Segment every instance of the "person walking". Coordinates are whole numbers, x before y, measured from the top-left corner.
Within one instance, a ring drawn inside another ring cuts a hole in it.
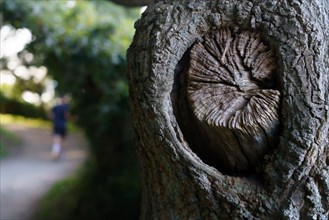
[[[58,103],[52,108],[51,113],[51,118],[53,122],[53,142],[51,151],[51,155],[52,159],[56,160],[59,159],[62,149],[67,133],[67,123],[69,116],[69,106],[67,102],[67,97],[62,96],[64,97],[60,97]]]

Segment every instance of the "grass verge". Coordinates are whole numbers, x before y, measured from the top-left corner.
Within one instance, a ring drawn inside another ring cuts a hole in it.
[[[5,114],[0,114],[0,158],[2,158],[6,156],[13,149],[21,144],[21,139],[14,133],[6,129],[4,125],[9,124],[22,124],[22,125],[34,128],[51,128],[52,124],[53,123],[49,120],[45,120],[33,118],[28,118],[21,116],[17,115]],[[73,123],[69,122],[68,124],[68,128],[69,132],[78,132],[81,130],[77,127]]]
[[[39,202],[38,209],[34,216],[34,219],[39,220],[73,220],[71,219],[88,220],[119,219],[124,220],[138,219],[139,213],[140,190],[139,181],[133,182],[131,180],[132,176],[128,173],[123,172],[116,177],[111,178],[102,172],[95,170],[93,165],[87,161],[74,175],[55,184]]]
[[[12,123],[19,124],[23,124],[32,127],[49,127],[51,126],[51,122],[46,120],[37,119],[33,118],[27,118],[22,116],[7,114],[0,114],[0,120],[1,124],[14,124]]]
[[[17,115],[5,114],[0,114],[0,123],[3,124],[13,124],[13,123],[17,124],[21,124],[26,125],[30,127],[46,127],[50,128],[52,126],[52,122],[49,120],[45,120],[33,118],[28,118],[21,116]],[[70,122],[68,124],[68,130],[71,132],[79,131],[79,128],[74,124]]]
[[[45,194],[39,203],[38,209],[34,217],[39,220],[69,220],[73,218],[70,215],[74,210],[78,202],[78,188],[79,184],[78,181],[78,176],[74,175],[58,182],[52,187],[50,191],[48,191],[46,195]]]
[[[6,129],[2,126],[0,124],[0,158],[2,158],[7,155],[10,150],[15,147],[18,147],[21,143],[21,139],[12,132]]]

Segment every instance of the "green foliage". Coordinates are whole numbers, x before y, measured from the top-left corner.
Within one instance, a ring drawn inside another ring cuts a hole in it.
[[[15,83],[13,84],[8,84],[2,83],[1,86],[1,92],[3,92],[7,97],[14,98],[18,100],[23,100],[22,97],[23,92],[28,91],[35,93],[41,98],[41,95],[45,92],[46,88],[47,77],[45,75],[42,79],[38,79],[33,73],[37,68],[33,66],[32,65],[29,69],[22,65],[23,64],[27,64],[19,61],[23,61],[25,53],[22,53],[20,59],[16,58],[11,58],[3,57],[1,61],[3,61],[4,65],[3,66],[4,72],[9,75],[10,73],[15,79]],[[7,64],[10,60],[18,63],[16,67],[22,68],[28,72],[24,75],[24,77],[17,75],[14,70],[8,68],[8,64]]]
[[[51,121],[47,119],[48,120],[41,119],[39,118],[25,117],[21,115],[9,114],[0,114],[0,123],[3,124],[19,124],[26,125],[30,127],[37,127],[35,128],[46,127],[50,128],[53,126],[52,125]],[[79,127],[77,127],[74,123],[74,121],[69,121],[68,124],[68,130],[71,132],[79,132],[81,131]]]
[[[132,177],[128,177],[123,174],[119,175],[121,178],[109,178],[100,180],[99,177],[94,175],[98,172],[93,171],[94,167],[87,163],[77,174],[69,178],[59,182],[43,197],[39,204],[40,207],[34,218],[40,220],[71,220],[73,215],[75,219],[84,220],[101,220],[109,218],[107,219],[138,219],[138,203],[140,198],[139,191],[139,184],[135,181],[131,184],[126,185]],[[94,187],[95,177],[102,186]],[[124,179],[123,181],[125,185],[122,184],[120,179]]]
[[[20,138],[18,137],[13,133],[6,129],[1,125],[0,128],[0,158],[1,158],[7,155],[8,152],[14,148],[19,146],[21,142]]]
[[[24,27],[29,28],[34,36],[34,41],[28,45],[27,50],[35,55],[31,65],[43,65],[48,68],[48,72],[58,83],[58,93],[69,93],[72,98],[72,108],[73,114],[77,115],[77,122],[84,131],[89,141],[91,157],[88,170],[74,188],[83,187],[75,191],[80,205],[76,207],[74,218],[79,219],[107,219],[120,211],[124,215],[129,210],[131,215],[137,216],[139,188],[139,179],[134,151],[133,137],[127,102],[128,88],[125,77],[126,66],[125,52],[131,41],[133,34],[133,24],[139,14],[136,10],[126,9],[106,1],[76,1],[75,6],[70,6],[67,1],[26,1],[4,0],[3,5],[3,13],[5,21],[17,28]]]
[[[41,118],[45,119],[47,118],[47,114],[45,110],[40,106],[36,106],[18,99],[12,98],[10,98],[6,96],[0,91],[0,104],[1,102],[0,109],[0,113],[3,114],[10,114],[19,115],[30,118]]]

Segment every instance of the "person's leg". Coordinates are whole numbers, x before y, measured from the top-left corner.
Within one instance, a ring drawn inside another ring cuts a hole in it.
[[[65,143],[64,143],[66,136],[67,131],[66,126],[60,125],[61,126],[56,126],[55,128],[53,144],[52,152],[54,159],[58,159],[61,154],[62,154],[63,148]]]
[[[53,139],[52,150],[51,152],[53,159],[58,159],[59,156],[61,151],[61,136],[58,134],[54,134]]]

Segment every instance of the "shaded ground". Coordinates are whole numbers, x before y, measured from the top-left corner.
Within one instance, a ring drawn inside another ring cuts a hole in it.
[[[36,207],[35,206],[43,194],[57,181],[72,173],[83,161],[85,157],[85,149],[86,143],[81,134],[70,134],[67,139],[66,144],[66,149],[61,158],[57,161],[52,161],[50,155],[50,149],[52,138],[50,129],[42,128],[33,128],[21,125],[4,125],[5,128],[16,133],[22,140],[21,146],[17,147],[6,157],[0,160],[0,218],[2,220],[30,220]]]

